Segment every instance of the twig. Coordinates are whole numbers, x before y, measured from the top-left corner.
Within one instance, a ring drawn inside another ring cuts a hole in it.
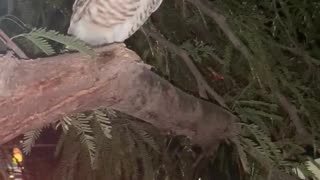
[[[284,95],[278,92],[277,95],[279,102],[281,106],[288,114],[294,125],[295,126],[298,137],[303,137],[307,141],[309,140],[308,137],[312,137],[311,136],[304,127],[303,122],[302,124],[300,117],[299,119],[298,111],[295,106],[291,103],[289,101]]]
[[[235,47],[237,49],[242,53],[244,57],[251,60],[254,59],[254,56],[249,50],[243,43],[234,33],[231,29],[231,27],[227,24],[226,19],[223,15],[219,14],[216,10],[204,4],[202,1],[198,0],[188,0],[189,2],[193,4],[197,7],[205,14],[213,19],[218,25]],[[208,4],[210,3],[205,3]]]
[[[303,51],[302,49],[298,48],[294,48],[288,47],[284,45],[277,43],[272,42],[273,44],[274,45],[284,50],[288,51],[294,55],[297,56],[301,57],[306,60],[309,60],[316,65],[320,65],[320,60],[311,56]],[[311,66],[311,63],[307,61],[306,63],[310,66]]]
[[[191,59],[186,51],[172,43],[163,37],[158,33],[152,30],[143,29],[150,36],[155,39],[160,43],[165,46],[176,54],[179,55],[186,64],[196,79],[198,86],[199,91],[199,95],[203,98],[208,99],[206,92],[207,93],[208,93],[213,96],[213,97],[219,104],[225,108],[228,108],[223,98],[208,84],[199,71],[196,66]]]
[[[0,29],[0,40],[10,49],[15,52],[20,59],[29,59],[23,51],[10,39],[4,31]]]
[[[145,36],[151,51],[152,57],[154,54],[154,52],[150,38],[146,32],[143,26],[142,28],[141,26],[140,30]]]
[[[226,21],[226,17],[221,14],[214,8],[210,6],[208,1],[206,0],[187,0],[191,3],[197,7],[205,13],[203,14],[205,14],[210,17],[217,23],[220,28],[238,51],[240,51],[247,60],[252,61],[256,58],[255,57],[247,47],[235,34],[232,30],[228,23]],[[261,83],[262,85],[260,78],[255,74],[253,69],[252,68],[251,72],[254,78],[256,78],[260,86],[262,86]],[[205,4],[202,2],[206,2]]]

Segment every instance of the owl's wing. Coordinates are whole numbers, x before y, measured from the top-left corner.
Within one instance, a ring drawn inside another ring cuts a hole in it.
[[[73,4],[72,9],[73,13],[77,11],[78,8],[80,8],[84,7],[85,3],[86,4],[91,0],[75,0]]]
[[[153,9],[152,13],[156,11],[160,6],[161,5],[163,0],[152,0],[153,2]]]
[[[89,43],[94,45],[106,43],[118,42],[122,42],[129,37],[134,33],[142,26],[152,13],[158,9],[161,4],[162,0],[76,0],[73,7],[74,11],[73,13],[68,31],[68,33],[72,34],[81,39]]]
[[[133,17],[141,11],[144,5],[144,3],[149,3],[147,2],[151,0],[91,0],[91,3],[89,3],[85,10],[85,11],[92,22],[99,25],[100,26],[108,27],[112,27],[116,25],[121,24],[125,21]]]

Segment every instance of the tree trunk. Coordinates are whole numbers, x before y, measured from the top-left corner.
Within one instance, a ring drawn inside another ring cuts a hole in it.
[[[132,51],[127,49],[123,44],[117,44],[98,49],[97,52],[101,52],[97,60],[79,53],[65,54],[53,57],[22,61],[13,57],[8,54],[0,58],[0,145],[31,129],[43,126],[45,124],[51,123],[66,115],[100,107],[105,107],[115,109],[141,119],[153,125],[163,131],[169,131],[190,137],[192,142],[204,146],[211,145],[237,134],[237,128],[235,124],[236,117],[227,111],[212,103],[194,97],[178,89],[151,71],[148,65],[143,64],[139,57]]]

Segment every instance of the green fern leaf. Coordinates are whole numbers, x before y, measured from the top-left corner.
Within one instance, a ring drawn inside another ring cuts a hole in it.
[[[35,142],[40,136],[43,128],[39,128],[32,130],[24,134],[22,146],[23,146],[23,151],[25,154],[29,154],[30,153],[33,146],[34,146]]]
[[[67,36],[53,30],[47,30],[43,28],[39,28],[41,29],[34,29],[30,32],[25,34],[21,34],[14,37],[12,39],[20,37],[24,37],[26,38],[30,37],[39,38],[44,38],[52,40],[56,42],[58,42],[67,46],[82,53],[95,57],[96,55],[94,51],[84,42],[80,40],[70,36]],[[43,47],[40,47],[40,49],[43,49]]]
[[[258,110],[251,108],[245,107],[247,108],[240,108],[244,111],[248,112],[249,114],[253,114],[268,118],[272,119],[273,120],[282,121],[283,119],[284,118],[278,115],[269,113],[264,111]]]
[[[55,128],[57,129],[61,126],[62,129],[65,134],[66,134],[70,127],[69,126],[73,123],[70,123],[74,120],[72,118],[67,116],[63,116],[61,120],[57,121],[59,122],[57,123]]]
[[[109,119],[108,114],[105,113],[101,110],[94,110],[94,113],[93,111],[96,120],[99,124],[105,136],[110,139],[112,138],[111,131],[112,125],[111,127],[110,117]]]
[[[142,141],[152,148],[154,151],[159,152],[160,152],[159,147],[155,140],[154,139],[147,131],[142,128],[144,127],[140,127],[140,126],[133,123],[131,123],[132,126],[132,130],[137,134],[138,134]]]
[[[297,166],[297,167],[306,178],[312,178],[316,180],[320,180],[319,179],[312,171],[310,171],[307,164],[301,164]]]
[[[257,126],[253,124],[249,124],[251,125],[246,125],[247,129],[252,133],[257,141],[258,141],[259,145],[262,149],[264,154],[268,156],[268,158],[273,159],[271,160],[278,163],[283,160],[280,158],[282,157],[278,148],[271,140],[269,136],[265,133]]]
[[[140,156],[142,160],[142,164],[144,171],[144,180],[149,180],[154,178],[154,171],[152,161],[150,156],[151,156],[150,154],[144,146],[145,145],[141,143],[137,143],[138,148],[140,153]]]
[[[233,142],[235,143],[237,150],[239,154],[240,161],[244,170],[248,173],[250,168],[248,161],[248,159],[244,149],[245,149],[244,145],[242,144],[241,143],[239,139],[234,139]]]
[[[244,105],[257,106],[262,106],[269,107],[271,109],[275,109],[279,107],[277,104],[274,104],[266,102],[253,100],[240,100],[236,102],[240,104],[240,105]]]
[[[93,117],[92,115],[87,115],[83,113],[80,113],[76,115],[76,117],[72,123],[78,131],[78,132],[80,136],[80,142],[86,146],[87,147],[90,158],[90,161],[93,169],[95,169],[95,165],[94,167],[95,162],[96,144],[92,129],[90,125],[90,121],[94,118]]]
[[[55,157],[59,157],[58,156],[61,152],[64,144],[65,138],[65,134],[62,134],[59,139],[56,146],[54,154]]]
[[[25,38],[27,38],[29,40],[40,49],[45,53],[45,54],[50,55],[54,54],[55,52],[54,50],[48,42],[48,41],[43,38],[29,34],[30,35],[26,35]]]

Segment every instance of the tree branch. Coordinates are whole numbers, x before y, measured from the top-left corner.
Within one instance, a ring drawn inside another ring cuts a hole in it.
[[[245,58],[250,60],[254,60],[255,56],[254,55],[249,49],[236,35],[226,21],[226,18],[216,10],[208,5],[208,1],[205,0],[187,0],[191,3],[197,7],[208,16],[213,19],[224,33],[226,36],[234,46]],[[285,97],[280,94],[278,94],[278,98],[282,107],[287,111],[297,130],[297,133],[306,133],[306,131],[303,127],[301,121],[298,116],[295,107],[290,104],[285,98]],[[297,178],[291,175],[285,173],[277,169],[274,169],[271,173],[269,179],[274,180],[295,180],[299,178]],[[269,164],[267,168],[268,169],[272,169],[272,166]],[[269,163],[267,163],[263,161],[259,162],[265,165]],[[207,2],[204,5],[203,1]]]
[[[208,16],[212,18],[215,21],[226,36],[234,46],[246,59],[250,60],[254,60],[255,56],[254,55],[249,49],[236,35],[226,21],[226,19],[223,15],[219,13],[213,8],[207,5],[206,4],[210,4],[205,0],[187,0],[191,3],[196,6]],[[278,98],[281,105],[285,111],[289,114],[290,118],[295,126],[298,134],[301,136],[309,135],[306,130],[305,130],[301,121],[297,114],[295,107],[290,104],[289,101],[287,101],[283,95],[278,94]],[[205,4],[203,2],[207,2]]]
[[[181,57],[182,59],[186,64],[194,76],[197,82],[200,97],[207,99],[208,99],[207,94],[207,93],[213,96],[213,97],[217,102],[218,104],[227,109],[228,109],[228,107],[225,102],[223,98],[210,86],[199,71],[196,66],[193,62],[188,53],[184,49],[180,48],[163,37],[158,33],[154,31],[150,30],[144,29],[145,32],[161,44],[166,47],[171,51]]]
[[[281,106],[288,114],[292,122],[296,129],[297,134],[296,137],[298,138],[297,140],[304,143],[305,144],[312,144],[312,137],[310,133],[306,130],[304,125],[301,120],[298,114],[298,111],[296,107],[282,94],[278,92],[277,95],[277,97]]]
[[[193,143],[203,146],[209,146],[237,134],[237,128],[235,124],[236,117],[227,111],[211,103],[194,97],[174,87],[170,83],[151,72],[147,66],[141,63],[140,59],[134,52],[127,49],[122,45],[111,45],[96,51],[103,52],[96,61],[86,56],[76,53],[34,60],[20,61],[10,56],[0,56],[0,145],[27,131],[58,120],[62,115],[80,112],[85,110],[103,107],[115,109],[141,119],[153,125],[163,131],[169,131],[190,137]]]
[[[218,11],[212,8],[213,7],[206,5],[210,3],[206,2],[205,5],[202,0],[187,0],[191,3],[197,7],[205,14],[209,17],[213,19],[224,33],[226,36],[232,43],[237,50],[239,50],[246,59],[254,59],[254,56],[246,46],[235,34],[232,30],[228,23],[226,22],[226,18],[221,14],[217,12]]]
[[[0,29],[0,41],[1,41],[10,49],[15,52],[20,59],[29,59],[25,53],[9,38],[6,33],[2,32],[4,31]]]

